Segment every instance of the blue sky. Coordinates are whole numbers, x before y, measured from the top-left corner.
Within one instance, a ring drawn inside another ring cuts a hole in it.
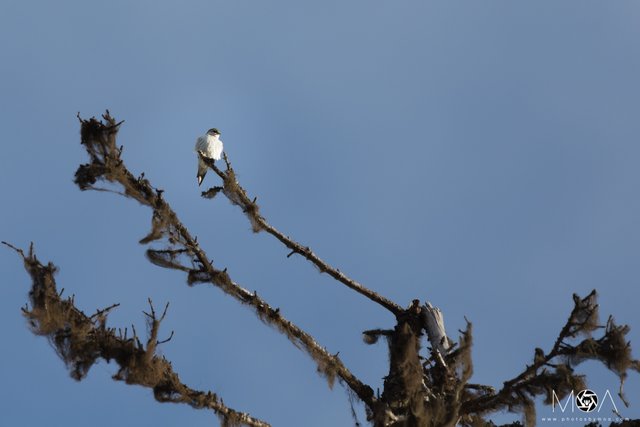
[[[163,329],[176,335],[161,350],[188,385],[218,392],[228,405],[281,426],[352,425],[346,393],[339,385],[330,391],[309,358],[235,302],[210,286],[187,288],[183,275],[150,265],[138,240],[148,232],[150,213],[132,201],[104,193],[81,193],[71,181],[77,165],[84,161],[76,112],[88,118],[109,108],[116,118],[126,120],[119,135],[127,165],[135,173],[143,172],[159,188],[214,261],[247,288],[254,289],[343,360],[361,380],[380,388],[388,368],[384,345],[365,346],[360,331],[393,325],[393,318],[382,309],[318,273],[300,258],[286,258],[287,250],[268,235],[253,235],[245,218],[224,199],[202,200],[196,184],[195,136],[218,126],[241,183],[257,198],[268,221],[356,279],[404,306],[414,298],[428,299],[444,311],[450,336],[464,326],[464,315],[475,324],[475,381],[498,386],[532,360],[534,347],[549,348],[572,307],[571,295],[599,289],[602,317],[612,312],[620,323],[631,324],[631,345],[640,345],[639,289],[640,209],[640,119],[640,4],[632,1],[488,1],[426,2],[422,1],[226,2],[37,2],[5,0],[0,4],[0,120],[2,127],[0,238],[22,247],[34,240],[39,257],[59,265],[58,283],[87,313],[118,301],[122,306],[110,317],[112,326],[143,325],[147,297],[172,304]],[[72,425],[216,425],[212,413],[155,402],[149,390],[110,381],[116,367],[100,362],[82,383],[72,380],[45,339],[30,334],[19,310],[26,301],[29,280],[17,256],[4,248],[0,252],[3,288],[0,309],[6,344],[0,356],[2,378],[0,424],[33,426],[48,422]],[[596,391],[617,390],[617,377],[591,362],[580,368]],[[640,419],[640,378],[632,374],[625,388],[632,406],[622,413]],[[204,184],[217,184],[211,175]]]

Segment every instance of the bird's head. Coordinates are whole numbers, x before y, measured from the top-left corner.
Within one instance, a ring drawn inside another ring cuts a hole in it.
[[[212,128],[207,131],[208,136],[209,135],[214,136],[219,136],[220,134],[219,130],[216,128]]]

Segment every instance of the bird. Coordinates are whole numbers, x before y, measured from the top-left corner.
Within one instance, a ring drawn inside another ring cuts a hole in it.
[[[205,135],[198,137],[195,146],[195,151],[201,153],[206,158],[214,160],[220,160],[223,150],[223,143],[220,139],[220,134],[219,130],[215,128],[212,128],[207,131]],[[198,185],[200,186],[207,172],[208,167],[201,157],[198,155],[198,168],[197,175]]]

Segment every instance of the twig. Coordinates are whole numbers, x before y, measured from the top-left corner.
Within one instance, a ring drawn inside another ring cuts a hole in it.
[[[103,309],[99,309],[89,318],[93,319],[98,317],[104,315],[108,314],[111,310],[120,306],[120,303],[115,303],[110,306]],[[61,290],[57,296],[62,297],[62,290]]]
[[[172,330],[169,337],[167,339],[160,341],[157,342],[158,345],[166,343],[170,341],[174,335],[174,331]]]

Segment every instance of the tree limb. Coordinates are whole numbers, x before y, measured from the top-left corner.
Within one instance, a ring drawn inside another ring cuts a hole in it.
[[[551,350],[546,354],[540,347],[535,349],[533,363],[527,366],[520,374],[504,383],[502,388],[496,393],[490,393],[468,399],[462,406],[462,414],[476,414],[496,411],[502,409],[524,411],[527,426],[535,419],[535,408],[532,400],[537,396],[545,396],[545,404],[552,404],[552,391],[561,400],[573,390],[579,391],[585,388],[585,376],[574,373],[574,366],[586,360],[599,360],[609,369],[619,376],[621,383],[620,397],[624,400],[622,385],[629,369],[640,371],[640,361],[632,359],[630,345],[625,338],[630,329],[627,325],[618,326],[609,318],[603,337],[596,339],[590,337],[594,330],[604,328],[599,326],[597,296],[594,289],[590,294],[583,298],[573,294],[574,306],[565,324],[561,330]],[[588,337],[576,345],[569,344],[568,340],[582,335]]]
[[[23,308],[23,314],[28,318],[33,334],[46,336],[61,358],[70,370],[71,376],[77,380],[82,380],[87,374],[92,365],[100,358],[109,362],[113,360],[121,367],[112,379],[152,389],[156,400],[160,402],[185,403],[196,409],[210,409],[220,418],[223,425],[236,425],[241,424],[254,427],[269,427],[268,423],[253,417],[246,413],[234,410],[225,405],[220,397],[214,393],[195,390],[182,383],[177,373],[173,371],[171,362],[156,354],[157,345],[161,343],[157,339],[160,324],[166,314],[166,310],[159,319],[151,306],[151,314],[147,314],[150,332],[146,347],[142,345],[136,334],[130,338],[106,326],[106,317],[114,305],[88,316],[74,305],[73,298],[62,299],[57,290],[54,275],[57,269],[51,262],[43,266],[36,257],[32,244],[26,256],[22,250],[3,242],[16,251],[23,259],[25,268],[31,277],[32,283],[30,293],[31,309]]]

